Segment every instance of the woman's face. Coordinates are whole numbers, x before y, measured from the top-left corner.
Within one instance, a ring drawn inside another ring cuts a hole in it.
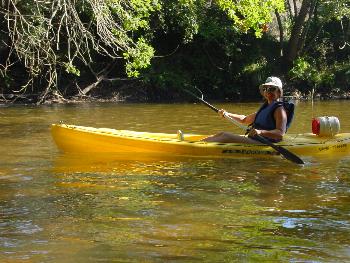
[[[264,97],[268,100],[275,100],[279,98],[280,96],[280,91],[277,87],[273,86],[264,86],[262,89]]]

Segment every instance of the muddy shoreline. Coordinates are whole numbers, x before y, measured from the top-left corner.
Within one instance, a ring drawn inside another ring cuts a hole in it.
[[[38,105],[65,104],[88,103],[104,102],[123,103],[176,103],[193,102],[193,100],[184,97],[180,99],[176,98],[172,100],[166,99],[158,101],[153,101],[145,99],[145,97],[140,98],[136,97],[132,97],[125,95],[124,96],[119,94],[115,95],[105,96],[94,95],[76,96],[66,98],[58,94],[53,94],[46,97],[43,101],[39,103],[40,97],[36,94],[0,94],[0,105]],[[317,94],[314,96],[314,100],[350,100],[350,93],[333,95],[335,94]],[[306,101],[311,100],[311,97],[307,95],[302,95],[298,94],[298,96],[285,96],[284,99],[287,100],[293,100]],[[233,99],[217,100],[216,98],[215,102],[250,102],[259,101],[258,99],[254,100],[237,100]],[[209,98],[206,99],[214,101]]]

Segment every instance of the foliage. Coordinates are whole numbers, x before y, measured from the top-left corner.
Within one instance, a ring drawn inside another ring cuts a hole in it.
[[[261,37],[263,32],[263,25],[264,25],[272,21],[272,13],[276,10],[280,11],[280,12],[284,10],[284,0],[246,0],[237,2],[229,0],[218,0],[218,4],[220,8],[226,12],[229,18],[233,20],[235,27],[239,28],[240,31],[247,32],[251,28],[254,30],[257,37]]]
[[[21,60],[31,77],[23,90],[37,78],[43,78],[47,84],[43,96],[49,93],[51,89],[56,88],[58,78],[57,71],[61,68],[78,76],[80,75],[79,60],[91,68],[96,53],[113,60],[127,57],[127,72],[133,76],[138,75],[137,69],[148,66],[153,53],[145,38],[134,37],[132,33],[142,29],[149,29],[149,16],[159,8],[159,3],[155,0],[143,0],[123,1],[115,0],[97,1],[50,0],[39,2],[31,0],[24,2],[17,2],[9,0],[7,5],[3,4],[2,9],[6,14],[10,39],[8,44],[16,57]],[[13,56],[8,56],[8,60],[12,60]]]
[[[325,29],[328,24],[334,24],[337,22],[337,27],[341,26],[343,32],[339,32],[336,28],[338,38],[343,38],[344,42],[344,46],[348,45],[348,30],[344,27],[344,23],[348,24],[350,17],[350,7],[347,0],[333,1],[301,0],[298,6],[295,3],[293,9],[288,1],[288,16],[283,15],[286,19],[285,23],[280,23],[279,27],[279,31],[282,41],[285,37],[289,41],[285,46],[283,52],[284,59],[288,66],[292,65],[294,60],[298,58],[298,56],[308,56],[311,50],[319,44],[322,44],[324,35],[332,32]],[[281,16],[279,15],[279,19],[281,20]],[[285,43],[281,43],[282,47]]]
[[[319,17],[317,18],[323,20],[324,24],[326,22],[332,21],[334,19],[339,21],[345,18],[349,18],[350,16],[350,9],[349,2],[346,0],[340,0],[336,1],[320,1],[319,3],[318,10],[317,10]]]
[[[329,81],[329,78],[325,79],[321,78],[326,74],[322,74],[317,67],[317,66],[314,59],[300,57],[294,61],[294,66],[290,72],[292,79],[294,78],[298,78],[302,80],[306,81],[314,86],[318,86],[324,81],[328,79]]]
[[[64,63],[64,67],[65,67],[67,73],[69,73],[73,74],[77,76],[80,76],[80,70],[71,63]]]
[[[308,21],[309,27],[306,35],[304,34],[305,39],[304,41],[305,45],[300,45],[298,56],[294,60],[293,66],[289,73],[293,81],[300,84],[302,82],[308,84],[302,88],[304,91],[317,90],[321,92],[330,94],[339,91],[347,92],[350,85],[350,81],[347,77],[346,70],[349,66],[350,53],[348,41],[350,25],[350,7],[346,1],[322,1],[315,7],[314,16]]]
[[[139,74],[139,69],[145,68],[150,65],[150,61],[151,59],[154,55],[154,48],[147,44],[147,43],[144,38],[140,38],[137,43],[135,47],[136,48],[130,48],[127,53],[126,51],[123,55],[127,62],[126,68],[126,72],[129,77],[138,77],[140,73]]]
[[[242,1],[238,3],[219,1],[164,1],[163,6],[161,29],[155,33],[156,38],[155,45],[156,50],[162,50],[171,43],[174,47],[167,52],[177,51],[166,58],[153,60],[152,67],[144,80],[149,86],[178,90],[184,85],[196,86],[204,91],[209,96],[220,98],[230,97],[235,98],[244,97],[248,90],[242,80],[255,80],[249,86],[255,86],[261,79],[265,79],[268,72],[267,59],[265,59],[264,69],[260,68],[262,72],[241,72],[245,65],[264,61],[265,56],[261,54],[270,53],[270,49],[260,48],[255,35],[261,35],[262,25],[271,19],[270,11],[277,7],[283,9],[283,1],[274,1],[260,2],[261,9],[256,8],[254,1]],[[229,16],[235,9],[237,17]],[[243,10],[247,18],[245,19],[239,10]],[[270,14],[265,18],[263,11]],[[251,95],[256,96],[255,88]],[[262,23],[257,21],[263,17]],[[255,73],[258,77],[251,78]],[[176,49],[176,43],[181,48]],[[165,35],[161,30],[166,32]]]
[[[242,72],[245,73],[251,73],[263,70],[267,65],[267,61],[264,58],[259,61],[248,64],[243,68]]]
[[[155,12],[161,8],[161,4],[156,0],[132,0],[128,2],[125,2],[117,0],[111,0],[107,3],[112,12],[115,16],[117,21],[120,22],[127,31],[136,31],[140,29],[149,29],[149,20],[152,13]]]
[[[188,43],[192,41],[194,37],[198,32],[199,26],[203,17],[203,14],[205,14],[205,9],[204,7],[205,1],[201,0],[196,1],[192,0],[178,0],[180,1],[162,0],[162,7],[161,11],[159,15],[159,24],[162,30],[167,33],[175,32],[181,36],[183,43]]]
[[[328,93],[329,94],[342,91],[348,92],[348,88],[350,83],[350,63],[348,62],[336,63],[332,65],[327,66],[327,65],[320,66],[315,59],[308,57],[299,57],[295,62],[293,67],[291,71],[289,72],[292,80],[296,80],[301,81],[308,84],[308,87],[302,87],[303,91]]]
[[[256,86],[270,75],[278,75],[291,80],[292,84],[302,84],[305,92],[315,88],[323,92],[333,91],[340,87],[345,91],[350,86],[349,58],[350,7],[347,0],[331,1],[318,1],[302,0],[295,11],[287,3],[285,11],[283,0],[244,0],[240,1],[222,0],[104,0],[100,1],[86,0],[73,0],[21,1],[7,0],[1,2],[1,10],[5,15],[0,22],[0,30],[9,34],[1,34],[0,38],[5,45],[0,45],[0,83],[7,91],[15,90],[13,85],[19,83],[24,86],[18,91],[40,92],[43,100],[45,96],[54,90],[64,91],[68,94],[87,93],[94,87],[106,85],[114,92],[128,80],[138,81],[153,98],[161,99],[165,97],[169,98],[185,85],[195,86],[203,90],[207,95],[217,99],[236,98],[257,98]],[[284,19],[280,26],[280,32],[273,30],[265,32],[267,27],[275,28],[272,15],[276,11]],[[298,15],[303,5],[307,7],[307,15],[300,20],[299,28],[295,29]],[[28,78],[26,83],[20,82],[24,67]],[[290,55],[291,61],[279,58],[284,46],[284,56]],[[296,52],[288,52],[293,44]],[[278,35],[283,37],[278,44]]]
[[[272,21],[272,14],[275,10],[284,11],[284,4],[283,0],[248,0],[236,2],[229,0],[208,1],[206,0],[182,0],[176,1],[164,0],[162,5],[161,20],[162,27],[166,32],[173,31],[178,31],[183,37],[184,43],[188,43],[193,40],[194,36],[201,33],[201,28],[205,23],[207,29],[212,28],[211,33],[218,32],[222,25],[216,23],[226,19],[230,20],[230,30],[236,32],[243,33],[247,33],[249,29],[252,29],[257,37],[261,37],[263,32],[263,25]]]

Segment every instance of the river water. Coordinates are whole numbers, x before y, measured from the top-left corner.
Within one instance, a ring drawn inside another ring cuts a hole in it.
[[[68,156],[58,151],[50,135],[50,124],[62,121],[69,124],[157,132],[175,132],[179,129],[191,133],[214,133],[225,129],[240,134],[239,129],[219,117],[206,107],[198,104],[134,104],[93,103],[89,104],[42,106],[0,106],[0,262],[346,262],[350,262],[350,157],[335,158],[331,157],[320,160],[311,160],[307,166],[298,166],[280,158],[268,159],[241,158],[235,159],[181,158],[166,158],[144,159],[139,156],[105,156],[101,158],[83,155]],[[288,133],[311,132],[311,118],[325,115],[336,116],[340,119],[342,132],[350,132],[350,101],[332,101],[328,102],[300,102],[297,106],[295,119]],[[253,112],[259,105],[255,103],[230,103],[216,105],[233,112],[247,114]]]

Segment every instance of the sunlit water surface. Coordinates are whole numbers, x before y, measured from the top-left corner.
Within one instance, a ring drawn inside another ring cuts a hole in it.
[[[204,106],[189,104],[162,105],[158,104],[105,104],[0,107],[0,262],[350,262],[350,160],[347,156],[317,160],[310,159],[308,165],[302,167],[278,158],[268,159],[241,158],[237,159],[163,158],[145,158],[141,156],[116,156],[70,155],[59,153],[50,136],[50,124],[62,121],[66,123],[87,126],[157,132],[176,132],[179,128],[185,132],[212,133],[224,130],[240,133],[239,129],[226,122]],[[289,133],[311,132],[311,118],[324,115],[339,116],[343,132],[350,132],[350,101],[298,103],[295,119]],[[231,111],[246,114],[254,111],[259,105],[254,103],[217,105]]]

